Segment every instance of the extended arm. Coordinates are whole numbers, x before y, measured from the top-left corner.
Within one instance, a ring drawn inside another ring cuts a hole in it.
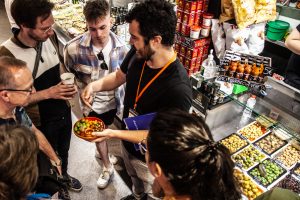
[[[140,143],[138,142],[146,143],[146,139],[148,135],[148,130],[140,130],[136,131],[128,130],[117,130],[105,129],[104,131],[100,132],[94,132],[93,134],[97,136],[99,136],[100,137],[93,142],[100,142],[107,139],[114,138],[124,140],[135,143]]]
[[[81,94],[81,98],[86,105],[90,106],[91,101],[92,103],[93,93],[101,91],[108,91],[113,90],[117,88],[126,82],[126,74],[123,73],[120,69],[116,71],[111,73],[104,77],[87,85],[84,89]]]
[[[299,26],[293,30],[287,38],[285,42],[286,47],[292,51],[294,53],[300,55],[300,33],[298,29],[300,29],[300,26]]]

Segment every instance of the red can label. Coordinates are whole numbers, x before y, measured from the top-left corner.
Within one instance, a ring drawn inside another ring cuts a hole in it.
[[[197,8],[197,2],[193,1],[185,1],[184,7],[184,11],[189,13],[190,12],[195,11]]]
[[[197,57],[198,53],[198,49],[196,48],[190,49],[192,48],[187,48],[186,51],[186,58],[190,59],[195,58]]]

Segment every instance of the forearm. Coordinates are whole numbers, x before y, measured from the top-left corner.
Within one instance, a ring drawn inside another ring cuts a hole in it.
[[[35,133],[39,143],[39,149],[45,153],[48,157],[48,158],[56,163],[59,163],[59,159],[54,150],[46,138],[42,133],[42,132],[38,130],[34,125],[32,128],[34,132]]]
[[[140,130],[136,131],[130,130],[113,130],[111,135],[113,139],[114,138],[115,138],[128,141],[130,142],[137,143],[141,142],[146,143],[146,139],[148,135],[148,130]]]
[[[126,81],[126,77],[120,69],[116,71],[112,73],[111,73],[104,77],[98,80],[91,83],[92,84],[92,88],[94,92],[103,91],[110,91],[115,89],[122,85]]]
[[[28,104],[31,104],[47,99],[51,98],[49,97],[49,93],[48,89],[46,89],[44,90],[38,91],[34,93],[31,94],[28,102],[30,103]]]
[[[294,29],[287,38],[285,42],[286,47],[292,51],[294,53],[300,55],[300,32],[296,29]]]

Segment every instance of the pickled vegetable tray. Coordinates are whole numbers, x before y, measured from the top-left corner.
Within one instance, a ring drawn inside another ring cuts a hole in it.
[[[234,133],[219,141],[219,143],[223,144],[226,148],[228,148],[231,154],[232,154],[238,151],[248,145],[249,143],[244,139],[235,133]]]
[[[251,142],[252,143],[259,139],[269,132],[268,129],[267,129],[258,122],[256,121],[254,121],[236,132],[241,135]]]
[[[260,149],[265,153],[270,156],[277,151],[287,144],[287,141],[280,139],[277,135],[272,132],[271,132],[264,137],[254,143],[254,145],[258,147]]]
[[[264,169],[265,170],[260,169],[263,168],[259,166],[260,164],[257,165],[250,170],[248,172],[249,175],[256,181],[263,186],[269,189],[279,182],[278,181],[285,177],[286,174],[287,176],[287,170],[274,161],[270,159],[267,159],[261,162],[262,165],[263,163]]]
[[[249,145],[233,155],[232,158],[236,164],[238,166],[244,170],[248,171],[250,169],[261,161],[269,157],[252,145]]]

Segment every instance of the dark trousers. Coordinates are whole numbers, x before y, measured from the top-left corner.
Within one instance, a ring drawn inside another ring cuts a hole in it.
[[[109,111],[101,114],[97,114],[97,113],[93,111],[91,113],[90,112],[88,116],[91,117],[96,117],[102,120],[106,126],[111,125],[113,122],[117,112],[117,109],[113,109]]]
[[[41,122],[41,129],[44,134],[53,148],[58,154],[60,157],[62,161],[62,171],[63,175],[67,175],[68,157],[68,153],[70,145],[71,133],[72,129],[71,112],[66,112],[63,116],[50,119]]]

